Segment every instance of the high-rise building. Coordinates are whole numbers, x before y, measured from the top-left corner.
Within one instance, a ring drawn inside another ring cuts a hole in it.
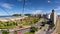
[[[49,19],[50,19],[50,14],[46,14],[46,18]]]
[[[56,20],[57,14],[56,16],[56,12],[53,8],[51,15],[51,21],[55,24],[56,24]]]
[[[47,14],[43,14],[43,18],[50,19],[50,14],[46,13]]]

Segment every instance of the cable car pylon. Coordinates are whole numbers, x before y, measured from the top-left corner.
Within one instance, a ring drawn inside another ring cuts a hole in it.
[[[22,16],[24,16],[25,6],[25,0],[23,0],[23,7],[22,12]]]

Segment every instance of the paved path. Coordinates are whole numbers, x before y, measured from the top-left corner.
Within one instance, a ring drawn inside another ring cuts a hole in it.
[[[40,27],[41,23],[43,20],[42,18],[39,22],[39,23],[33,25],[31,26]],[[30,31],[30,28],[28,28],[26,29],[20,30],[21,33],[22,31],[22,33]]]
[[[49,25],[47,23],[43,28],[43,29],[36,32],[35,34],[49,34],[49,32],[47,32]]]
[[[24,28],[19,30],[17,28],[18,32],[21,32],[23,34],[25,32],[26,32],[30,31],[30,27],[26,27],[28,28]],[[31,26],[40,27],[41,23],[43,20],[42,18],[39,22],[40,23],[37,23]],[[11,33],[9,34],[13,34],[13,30],[15,29],[8,31]],[[42,30],[42,32],[43,32],[43,31]]]

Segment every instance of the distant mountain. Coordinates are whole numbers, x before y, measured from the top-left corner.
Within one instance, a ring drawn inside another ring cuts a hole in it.
[[[14,14],[11,16],[19,16],[24,15],[22,14]],[[31,14],[24,14],[26,16],[31,16]]]
[[[14,14],[11,16],[21,16],[21,14]]]

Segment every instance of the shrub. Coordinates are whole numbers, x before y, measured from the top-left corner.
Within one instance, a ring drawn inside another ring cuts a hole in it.
[[[6,30],[2,30],[2,34],[8,34],[10,33]]]
[[[37,31],[37,28],[33,27],[31,27],[30,30],[30,32],[35,33],[33,32]]]

